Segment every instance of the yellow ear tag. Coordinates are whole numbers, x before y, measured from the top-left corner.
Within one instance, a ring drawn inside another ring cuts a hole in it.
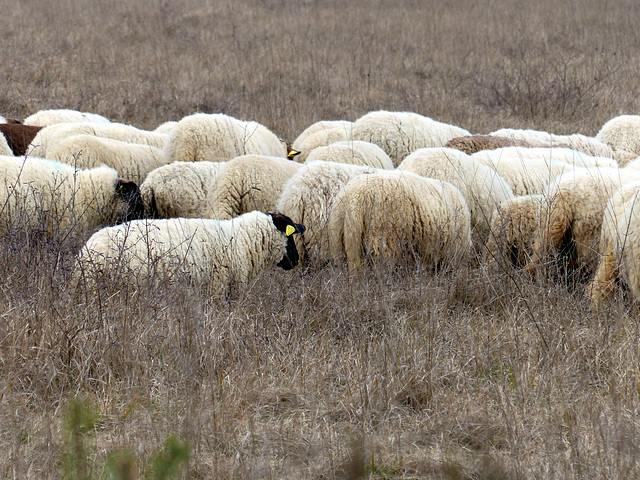
[[[287,157],[291,159],[292,158],[293,158],[301,152],[292,149],[288,154]]]
[[[288,224],[285,230],[285,236],[288,236],[286,237],[293,235],[296,231],[295,227],[292,226]]]

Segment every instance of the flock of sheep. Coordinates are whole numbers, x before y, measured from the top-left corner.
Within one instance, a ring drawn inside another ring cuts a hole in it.
[[[78,253],[74,278],[90,283],[105,272],[132,283],[145,278],[187,278],[218,293],[247,282],[275,264],[288,270],[299,264],[346,263],[351,271],[379,258],[416,261],[433,268],[479,258],[490,267],[522,268],[535,275],[555,263],[589,278],[588,295],[596,305],[610,295],[621,280],[636,298],[640,297],[640,207],[636,208],[640,185],[640,116],[618,116],[605,124],[595,138],[578,134],[561,136],[538,131],[502,129],[483,136],[409,112],[373,111],[354,121],[319,121],[306,129],[289,145],[260,123],[244,121],[222,114],[194,114],[149,131],[114,123],[99,115],[67,110],[43,110],[20,122],[0,117],[0,151],[4,181],[0,186],[0,233],[7,233],[18,224],[52,235],[95,231]]]

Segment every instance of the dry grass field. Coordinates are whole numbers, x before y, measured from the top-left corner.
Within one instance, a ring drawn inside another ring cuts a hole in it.
[[[47,242],[18,232],[0,243],[0,478],[63,478],[66,444],[63,423],[68,399],[81,397],[97,410],[97,423],[84,438],[91,478],[106,478],[103,466],[110,451],[127,448],[142,472],[154,452],[170,433],[186,439],[192,451],[181,478],[269,479],[416,478],[457,479],[640,478],[640,325],[637,308],[620,293],[597,314],[589,309],[582,284],[530,278],[506,265],[497,272],[476,261],[455,271],[429,272],[414,266],[374,267],[354,276],[340,267],[268,271],[246,289],[221,302],[189,288],[141,286],[139,291],[109,285],[94,295],[78,293],[69,286],[74,249],[64,238]],[[70,108],[99,114],[146,129],[197,112],[221,112],[262,123],[289,142],[314,121],[325,119],[354,120],[366,112],[379,109],[412,111],[480,133],[510,127],[594,135],[607,120],[622,113],[640,114],[640,3],[631,1],[403,0],[183,0],[58,0],[1,1],[0,114],[20,118],[45,108]]]

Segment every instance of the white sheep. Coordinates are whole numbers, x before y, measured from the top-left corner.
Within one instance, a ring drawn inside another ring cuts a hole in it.
[[[320,161],[329,161],[341,163],[368,166],[375,168],[392,170],[394,168],[393,163],[387,154],[378,146],[372,143],[354,140],[342,141],[319,147],[314,149],[309,153],[305,162]]]
[[[595,138],[606,144],[610,145],[617,150],[625,151],[640,155],[640,115],[621,115],[611,119],[605,123],[597,134]]]
[[[101,123],[110,123],[110,120],[103,116],[93,113],[82,112],[74,110],[64,109],[51,109],[49,110],[42,110],[24,119],[22,123],[26,125],[29,125],[45,127],[53,124],[64,123],[78,123],[82,122]]]
[[[526,148],[514,146],[490,150],[480,151],[473,154],[473,157],[478,160],[496,160],[502,157],[512,157],[520,159],[544,159],[548,161],[560,161],[576,167],[618,167],[618,163],[613,158],[592,156],[580,151],[569,148],[557,147],[532,147]]]
[[[310,260],[319,263],[327,262],[329,258],[328,219],[336,197],[339,192],[349,180],[362,173],[372,173],[378,170],[368,167],[330,162],[315,161],[304,165],[286,184],[281,197],[276,204],[276,210],[290,217],[295,221],[305,225],[306,231],[298,245],[301,257],[306,264]]]
[[[229,220],[189,219],[184,218],[141,220],[100,230],[91,236],[78,255],[74,275],[76,281],[84,279],[89,286],[94,285],[101,274],[111,274],[129,283],[150,279],[156,281],[169,280],[188,281],[197,286],[208,287],[208,294],[228,294],[232,287],[245,285],[266,269],[277,265],[286,270],[294,268],[298,261],[297,251],[293,235],[304,231],[304,226],[294,223],[284,215],[254,211]]]
[[[509,265],[520,268],[528,264],[531,258],[535,233],[539,225],[539,209],[545,197],[541,194],[535,195],[519,196],[506,200],[500,204],[492,214],[490,226],[491,231],[486,244],[485,261],[491,267]]]
[[[49,152],[60,142],[69,137],[79,135],[90,135],[105,138],[136,144],[143,144],[162,149],[168,136],[164,134],[142,130],[129,125],[114,123],[104,124],[86,123],[67,124],[54,132],[49,138],[46,153],[47,158],[49,158]]]
[[[418,149],[405,158],[396,169],[412,172],[422,176],[449,182],[459,189],[466,201],[470,211],[472,229],[476,231],[482,241],[486,240],[490,230],[489,226],[492,213],[500,203],[514,196],[512,189],[504,179],[493,169],[484,165],[468,155],[456,149],[440,147]]]
[[[474,159],[496,171],[509,185],[516,196],[530,195],[542,193],[547,185],[557,177],[563,173],[572,170],[572,166],[564,162],[554,160],[550,161],[543,158],[536,158],[524,159],[519,157],[503,155],[495,158],[478,155],[485,152],[479,152],[470,156]]]
[[[292,147],[297,151],[301,152],[294,160],[300,163],[305,163],[311,151],[319,147],[326,146],[338,142],[344,141],[348,139],[353,123],[348,121],[321,121],[313,124],[302,132],[292,143]]]
[[[554,257],[559,253],[566,257],[567,265],[570,269],[586,273],[591,272],[597,260],[598,243],[603,219],[603,213],[609,199],[622,185],[640,179],[640,172],[634,170],[604,168],[576,169],[562,175],[549,185],[544,192],[545,198],[540,207],[540,227],[536,232],[534,243],[534,250],[531,261],[526,268],[527,272],[532,273],[550,257]]]
[[[329,219],[330,247],[334,261],[345,257],[350,270],[356,270],[363,266],[365,259],[385,258],[398,259],[416,258],[427,267],[438,267],[443,264],[455,264],[465,257],[471,247],[470,216],[465,200],[459,190],[448,182],[427,178],[405,171],[385,171],[376,173],[359,175],[347,183],[337,197]]]
[[[174,162],[151,171],[140,187],[142,198],[148,215],[154,218],[172,218],[176,217],[199,218],[207,216],[209,209],[207,201],[216,185],[216,177],[223,163],[213,162]]]
[[[223,163],[216,177],[215,187],[211,191],[207,199],[207,209],[206,218],[229,219],[253,210],[268,211],[274,210],[286,183],[298,170],[302,165],[283,158],[254,155],[244,155]]]
[[[557,135],[542,131],[528,130],[521,130],[505,128],[488,134],[492,135],[527,141],[531,143],[537,143],[541,146],[551,147],[556,146],[566,147],[583,152],[591,156],[606,157],[615,159],[621,166],[632,158],[627,151],[618,152],[609,145],[596,138],[586,136],[581,134],[563,135]]]
[[[41,129],[32,140],[26,151],[27,155],[40,158],[46,157],[47,149],[51,138],[60,130],[68,126],[75,125],[72,123],[55,123]]]
[[[286,147],[275,134],[264,126],[256,122],[247,122],[222,114],[210,114],[198,113],[183,118],[174,127],[169,134],[164,150],[164,154],[168,163],[176,161],[211,161],[218,162],[227,161],[238,156],[248,154],[255,154],[285,158],[287,154]]]
[[[616,261],[616,253],[621,251],[631,239],[627,237],[629,224],[622,222],[627,208],[638,208],[637,205],[640,200],[640,182],[635,181],[625,184],[616,191],[608,201],[604,210],[600,236],[598,264],[594,275],[587,289],[588,295],[593,302],[597,304],[612,293],[614,289],[615,281],[619,276],[619,270]]]
[[[139,189],[135,183],[121,179],[114,169],[104,166],[87,170],[78,170],[69,165],[42,159],[32,158],[1,156],[0,161],[0,232],[5,233],[18,225],[32,231],[40,229],[50,236],[68,232],[72,227],[82,231],[94,229],[104,225],[135,218],[143,217],[144,211]]]
[[[361,140],[377,144],[388,154],[395,166],[399,165],[404,158],[419,148],[444,146],[450,139],[471,134],[469,132],[459,127],[442,123],[416,113],[406,112],[375,111],[366,114],[355,121],[350,134],[350,140]]]
[[[164,165],[164,158],[160,149],[148,145],[136,144],[90,135],[78,135],[67,137],[48,150],[47,158],[69,164],[82,169],[90,168],[104,164],[117,170],[120,176],[140,185],[151,171]]]

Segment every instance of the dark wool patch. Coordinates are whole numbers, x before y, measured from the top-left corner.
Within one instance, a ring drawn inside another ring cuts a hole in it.
[[[8,145],[11,149],[15,156],[20,156],[25,155],[28,147],[35,136],[44,127],[18,124],[12,124],[9,123],[5,124],[0,124],[0,131],[6,139]]]

